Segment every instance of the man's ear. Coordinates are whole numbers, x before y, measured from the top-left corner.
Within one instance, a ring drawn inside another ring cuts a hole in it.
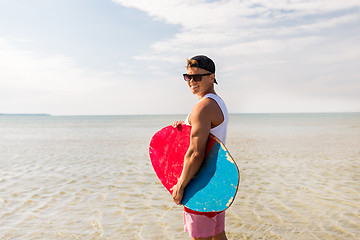
[[[211,77],[212,82],[215,83],[215,74],[210,75]]]

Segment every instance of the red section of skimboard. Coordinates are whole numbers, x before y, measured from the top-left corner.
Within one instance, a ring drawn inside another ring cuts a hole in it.
[[[189,147],[190,143],[190,139],[191,127],[187,125],[183,124],[175,128],[171,126],[167,126],[156,133],[153,137],[150,143],[149,152],[153,167],[158,177],[166,189],[171,193],[170,189],[176,184],[182,172],[183,166],[184,157]],[[205,158],[207,156],[214,144],[216,142],[214,138],[209,138],[207,145]]]
[[[181,125],[176,128],[169,126],[164,128],[155,134],[152,139],[150,144],[149,151],[153,167],[158,177],[166,189],[171,193],[170,189],[176,184],[181,174],[183,166],[184,157],[189,147],[190,143],[190,139],[191,127],[186,125]]]

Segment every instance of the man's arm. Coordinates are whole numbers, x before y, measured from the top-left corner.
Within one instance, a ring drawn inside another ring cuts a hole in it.
[[[203,162],[205,154],[206,146],[210,131],[211,127],[211,118],[210,120],[211,112],[211,106],[205,102],[200,102],[194,106],[194,108],[191,113],[191,124],[192,126],[190,138],[190,145],[184,159],[184,163],[182,173],[179,179],[177,184],[172,188],[173,192],[173,199],[176,204],[180,205],[186,185],[187,185],[200,168]]]

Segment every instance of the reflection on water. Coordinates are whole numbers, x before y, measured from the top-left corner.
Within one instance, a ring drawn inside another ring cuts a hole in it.
[[[148,145],[153,133],[168,124],[185,116],[130,116],[122,117],[0,117],[0,239],[187,239],[187,234],[183,232],[182,208],[172,203],[170,195],[163,187],[155,175],[148,156]],[[230,119],[227,147],[238,164],[242,175],[239,191],[232,207],[227,211],[226,230],[229,239],[358,239],[360,235],[360,114],[337,114],[281,115],[232,115]]]

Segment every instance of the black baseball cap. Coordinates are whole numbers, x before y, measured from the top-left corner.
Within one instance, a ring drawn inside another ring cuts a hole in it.
[[[211,59],[204,55],[198,55],[193,57],[189,60],[196,60],[197,62],[197,64],[191,64],[190,67],[196,67],[209,71],[209,72],[214,74],[215,72],[215,65],[213,61]],[[216,78],[214,81],[217,84]]]

